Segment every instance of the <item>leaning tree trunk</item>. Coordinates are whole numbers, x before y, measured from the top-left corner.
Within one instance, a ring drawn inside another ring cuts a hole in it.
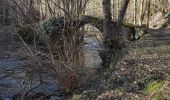
[[[130,0],[124,0],[123,4],[120,10],[117,22],[116,32],[118,37],[121,33],[122,35],[121,30],[122,30],[121,27],[122,23],[123,25],[123,20],[124,20],[127,9],[128,7],[128,3],[129,5]],[[123,42],[119,42],[119,46],[121,49],[123,45],[124,47],[124,43]],[[120,39],[119,38],[119,40],[120,40]]]
[[[117,23],[116,33],[118,33],[118,37],[121,33],[121,26],[123,23],[123,19],[124,21],[125,16],[128,6],[128,5],[130,1],[131,0],[124,0],[123,4],[120,10],[118,18]],[[123,44],[119,44],[119,47],[123,46],[125,44],[121,43]],[[120,43],[120,42],[119,41],[119,43]]]
[[[119,13],[117,24],[119,26],[122,24],[126,13],[128,6],[130,0],[124,0],[123,5]]]

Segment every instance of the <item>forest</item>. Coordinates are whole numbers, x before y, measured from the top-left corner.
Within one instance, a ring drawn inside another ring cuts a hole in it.
[[[0,100],[170,100],[170,0],[0,0]]]

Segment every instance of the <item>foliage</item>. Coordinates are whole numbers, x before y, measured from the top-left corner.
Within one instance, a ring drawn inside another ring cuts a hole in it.
[[[164,17],[169,19],[170,17],[170,12],[168,12]]]
[[[56,26],[63,26],[64,24],[64,17],[55,18],[57,17],[53,17],[51,18],[50,18],[40,23],[41,28],[46,32],[48,33],[46,34],[52,35],[50,34],[57,33],[55,32],[61,28],[57,27]],[[55,25],[55,29],[54,28]]]
[[[35,31],[32,27],[31,25],[26,25],[22,27],[17,30],[17,32],[22,38],[25,42],[29,44],[33,44],[34,39]]]
[[[28,24],[22,27],[17,30],[18,33],[26,43],[31,44],[33,44],[34,39],[34,35],[36,39],[36,44],[42,44],[43,42],[43,34],[41,33],[45,33],[44,32],[49,35],[56,33],[56,31],[58,31],[57,27],[55,27],[55,29],[54,30],[54,26],[59,26],[60,25],[62,26],[64,22],[63,17],[59,18],[53,18],[55,17],[51,18],[50,18],[42,22],[40,22],[40,27],[36,27],[36,29],[32,28],[35,27],[30,24]]]
[[[169,29],[170,27],[170,12],[167,12],[167,13],[164,17],[165,22],[162,26],[161,28],[164,29]]]

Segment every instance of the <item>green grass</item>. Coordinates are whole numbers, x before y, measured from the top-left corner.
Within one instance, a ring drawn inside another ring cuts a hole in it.
[[[153,100],[162,100],[163,98],[161,93],[160,92],[156,94],[155,94],[152,99]]]
[[[163,90],[164,86],[163,88],[164,82],[165,81],[155,80],[151,80],[151,82],[150,80],[144,90],[144,93],[150,97],[151,97],[151,100],[162,100],[163,99],[163,95],[162,94]]]
[[[159,91],[160,90],[162,85],[163,85],[163,82],[158,80],[153,80],[149,82],[145,88],[144,91],[145,94],[149,94],[155,92],[155,91]]]

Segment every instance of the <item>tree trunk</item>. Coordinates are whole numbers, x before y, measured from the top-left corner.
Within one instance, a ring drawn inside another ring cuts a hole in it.
[[[7,5],[8,3],[8,1],[2,0],[0,0],[0,24],[10,24],[8,17],[9,17],[9,9]]]
[[[124,41],[120,38],[120,34],[123,34],[121,32],[122,28],[121,30],[121,26],[123,23],[123,19],[124,21],[125,16],[128,6],[130,0],[124,0],[124,1],[120,10],[117,22],[116,29],[115,28],[116,34],[115,35],[117,36],[114,36],[118,38],[116,38],[118,42],[116,42],[118,46],[116,46],[120,49],[122,49],[122,48],[124,45]],[[118,49],[118,51],[119,51],[119,50]]]
[[[110,9],[111,7],[110,0],[103,0],[102,5],[103,3],[103,17],[104,15],[103,25],[104,35],[105,37],[110,36],[108,37],[109,39],[112,34],[111,20],[112,18],[111,17],[111,13]]]
[[[111,59],[111,56],[109,54],[111,51],[111,46],[110,46],[112,42],[111,43],[113,35],[112,33],[111,20],[111,10],[110,12],[111,5],[111,1],[109,0],[104,0],[102,1],[103,9],[103,17],[104,15],[103,22],[103,33],[104,37],[103,44],[104,50],[102,51],[101,58],[103,62],[104,67],[108,67],[110,63]]]
[[[147,27],[149,27],[150,14],[150,0],[147,0],[147,11],[148,9],[147,18]]]
[[[118,26],[122,24],[124,19],[127,8],[130,0],[124,0],[123,5],[119,13],[117,24]]]
[[[133,14],[134,21],[133,19],[133,24],[136,24],[136,8],[137,0],[134,0],[134,14],[133,12],[134,16]]]
[[[104,47],[104,51],[101,57],[103,61],[103,63],[105,67],[109,67],[111,63],[112,58],[114,58],[118,56],[118,52],[120,52],[122,48],[122,43],[120,42],[121,40],[119,36],[120,32],[119,31],[120,27],[119,29],[120,23],[121,25],[125,16],[126,11],[128,6],[128,4],[130,0],[125,0],[125,2],[124,2],[121,10],[120,11],[118,18],[118,23],[117,25],[113,25],[112,27],[111,20],[111,12],[110,10],[111,4],[110,0],[103,0],[102,4],[103,6],[103,13],[104,17],[103,22],[103,27],[104,41],[103,43]],[[118,28],[117,26],[118,25]]]
[[[119,12],[119,14],[116,27],[115,32],[116,30],[114,38],[115,36],[116,38],[117,43],[116,41],[117,44],[117,48],[119,49],[122,49],[122,46],[124,46],[124,41],[120,38],[121,30],[121,26],[125,17],[125,16],[128,6],[130,0],[124,0],[122,4],[122,6]]]
[[[3,0],[0,0],[0,24],[4,23],[3,22],[3,14],[4,16],[3,12],[3,8],[4,10],[3,5]]]
[[[143,19],[142,18],[143,12],[144,0],[141,0],[140,6],[140,10],[139,21],[139,26],[143,25],[142,24]]]
[[[120,0],[117,0],[117,12],[116,10],[117,17],[116,17],[118,20],[118,16],[120,8]],[[114,1],[115,0],[113,0],[113,1]],[[113,9],[113,11],[114,11],[114,10]]]

